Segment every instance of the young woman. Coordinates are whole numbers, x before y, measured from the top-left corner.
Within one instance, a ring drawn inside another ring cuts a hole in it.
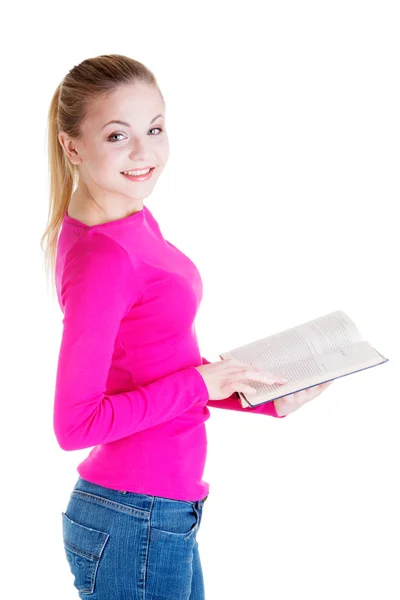
[[[54,403],[54,430],[60,447],[67,451],[94,447],[77,468],[79,475],[62,518],[63,544],[79,597],[100,600],[141,599],[204,600],[204,582],[196,537],[210,485],[202,479],[206,456],[205,421],[210,417],[209,406],[282,418],[322,392],[326,384],[250,409],[242,409],[236,392],[253,392],[249,381],[279,382],[280,378],[234,359],[210,363],[200,355],[194,323],[202,296],[202,280],[196,267],[188,257],[163,237],[160,227],[143,200],[150,195],[167,162],[169,153],[164,100],[153,74],[142,63],[121,55],[104,55],[82,61],[66,75],[53,96],[49,112],[50,216],[46,232],[46,264],[52,267],[58,300],[64,315]]]

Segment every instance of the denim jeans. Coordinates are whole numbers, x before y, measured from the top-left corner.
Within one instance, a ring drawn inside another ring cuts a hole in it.
[[[66,510],[62,514],[62,529],[65,554],[73,576],[72,581],[81,599],[104,600],[204,600],[205,596],[202,569],[196,536],[201,522],[203,505],[207,497],[198,501],[184,501],[149,495],[115,490],[89,482],[79,477],[71,493]]]

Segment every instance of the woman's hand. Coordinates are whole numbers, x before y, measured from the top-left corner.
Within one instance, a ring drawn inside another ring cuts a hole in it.
[[[308,388],[282,397],[274,400],[275,408],[278,416],[285,416],[295,411],[303,405],[318,396],[328,387],[334,382],[329,380],[329,382]]]
[[[257,381],[269,384],[280,384],[288,381],[276,374],[262,370],[250,364],[230,358],[202,365],[195,367],[201,375],[208,390],[209,396],[212,400],[224,400],[235,392],[240,392],[255,396],[256,390],[245,381]]]

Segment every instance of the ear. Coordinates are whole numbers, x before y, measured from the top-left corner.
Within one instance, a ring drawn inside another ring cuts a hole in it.
[[[58,139],[65,153],[72,164],[76,165],[80,163],[81,161],[79,154],[76,148],[76,144],[64,131],[60,131],[58,135]]]

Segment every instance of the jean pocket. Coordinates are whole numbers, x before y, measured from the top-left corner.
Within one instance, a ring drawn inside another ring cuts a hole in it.
[[[84,594],[93,594],[99,563],[110,534],[86,526],[69,518],[65,512],[62,512],[63,543],[65,552],[71,571],[74,576],[74,585],[78,591]]]
[[[176,501],[170,504],[164,501],[160,509],[153,510],[151,518],[151,533],[152,537],[167,536],[178,539],[179,538],[186,540],[193,536],[199,525],[200,516],[198,510],[190,503],[181,504]]]

